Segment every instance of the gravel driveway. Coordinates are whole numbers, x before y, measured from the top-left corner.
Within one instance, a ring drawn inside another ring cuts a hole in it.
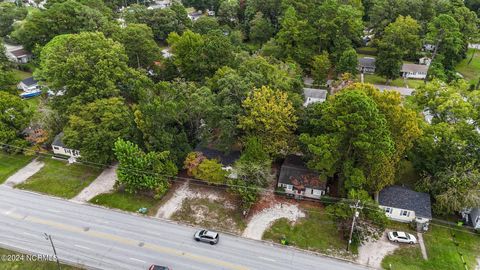
[[[103,193],[107,193],[113,191],[114,185],[117,180],[116,170],[119,164],[115,164],[115,165],[107,168],[87,187],[82,190],[77,196],[71,199],[72,201],[81,202],[85,202],[90,200],[96,196]]]
[[[389,254],[393,253],[400,245],[392,243],[387,239],[386,234],[388,232],[384,232],[384,233],[380,239],[376,241],[370,241],[359,247],[358,254],[358,263],[372,267],[376,268],[381,269],[381,263],[384,257]]]
[[[286,218],[291,221],[295,221],[299,218],[305,217],[305,214],[299,209],[297,205],[282,203],[284,204],[277,204],[272,207],[267,208],[256,214],[251,218],[246,228],[243,233],[243,236],[254,239],[261,240],[264,232],[269,228],[274,221],[282,218]]]
[[[25,181],[32,176],[42,169],[45,164],[42,162],[35,159],[32,161],[24,167],[19,170],[8,178],[4,183],[5,184],[12,187]]]

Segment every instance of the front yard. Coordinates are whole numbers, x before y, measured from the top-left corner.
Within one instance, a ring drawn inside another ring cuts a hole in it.
[[[108,207],[112,208],[116,208],[121,210],[133,212],[137,212],[141,208],[147,208],[147,215],[155,215],[157,208],[158,208],[159,200],[154,199],[153,197],[139,194],[133,194],[122,191],[116,191],[112,193],[107,193],[98,195],[89,201],[91,203]]]
[[[171,219],[178,221],[185,222],[189,224],[209,229],[227,231],[232,233],[239,234],[245,229],[246,224],[239,209],[225,198],[212,199],[206,198],[187,198],[183,200],[181,208],[172,215]]]
[[[265,240],[270,240],[277,243],[284,237],[290,245],[309,250],[335,256],[345,257],[349,258],[353,255],[345,251],[347,244],[338,230],[335,222],[325,213],[323,209],[315,207],[316,208],[305,208],[306,217],[298,220],[297,222],[293,223],[285,219],[281,219],[274,222],[270,228],[264,233],[263,238]]]
[[[465,231],[459,231],[456,227],[451,230],[443,226],[431,225],[429,231],[423,235],[429,260],[423,260],[419,245],[412,246],[404,245],[392,254],[385,257],[381,264],[384,269],[407,270],[419,270],[423,269],[450,270],[465,269],[461,258],[460,253],[464,256],[468,269],[475,269],[476,263],[476,259],[480,254],[480,235]],[[457,247],[452,238],[452,232],[454,233],[459,244]]]
[[[69,164],[65,161],[57,160],[49,158],[44,158],[42,161],[46,164],[42,169],[31,177],[25,182],[16,186],[18,188],[25,189],[56,196],[70,199],[77,195],[82,189],[86,187],[101,173],[102,169],[90,166],[79,164]]]
[[[410,88],[415,89],[424,84],[423,80],[417,80],[409,79],[405,80],[402,78],[397,78],[397,79],[390,81],[390,86],[401,87],[406,87],[408,86]],[[375,74],[365,74],[364,78],[364,82],[366,83],[384,85],[386,84],[386,79]],[[357,81],[360,81],[360,75],[357,75]]]
[[[0,151],[0,184],[1,184],[11,175],[29,163],[33,158],[32,156],[27,156],[19,154],[11,155]]]

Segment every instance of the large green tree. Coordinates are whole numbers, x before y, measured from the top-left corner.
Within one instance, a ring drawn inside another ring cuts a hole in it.
[[[349,73],[355,76],[358,72],[357,67],[358,64],[357,55],[356,51],[352,48],[345,50],[341,55],[336,66],[336,70],[338,74]]]
[[[364,189],[373,193],[381,190],[384,186],[393,182],[394,176],[394,171],[392,160],[395,148],[385,115],[381,113],[375,101],[360,89],[353,89],[340,92],[323,103],[319,104],[314,104],[308,118],[306,132],[300,136],[300,141],[304,144],[306,151],[310,158],[308,165],[323,174],[330,176],[339,175],[342,187],[347,191],[353,189],[360,190]]]
[[[153,38],[153,32],[149,26],[142,24],[128,24],[125,28],[121,28],[113,34],[113,39],[122,44],[125,48],[126,53],[128,57],[128,62],[129,66],[137,68],[147,68],[151,66],[155,60],[159,60],[160,56],[160,50]]]
[[[249,28],[250,27],[249,37],[252,42],[261,44],[266,42],[267,41],[273,36],[274,30],[273,25],[265,18],[261,12],[258,12],[255,16],[250,22]]]
[[[171,33],[168,38],[168,42],[171,47],[174,54],[174,62],[180,70],[181,74],[188,80],[201,81],[214,74],[216,70],[223,66],[232,64],[234,48],[233,47],[230,40],[219,31],[211,32],[205,35],[200,35],[189,30],[181,35],[175,33]]]
[[[21,149],[17,148],[9,148],[8,145],[11,145],[15,147],[24,147],[28,144],[22,137],[22,132],[29,124],[32,114],[31,110],[29,110],[27,105],[18,97],[3,91],[0,91],[0,144],[5,144],[6,149],[9,149],[14,152],[21,152]]]
[[[295,140],[293,134],[297,126],[296,122],[297,118],[295,110],[292,104],[288,99],[288,94],[277,90],[273,90],[268,87],[264,86],[259,89],[257,89],[250,93],[248,97],[243,101],[242,105],[245,110],[245,114],[239,118],[239,127],[249,136],[258,136],[266,152],[273,157],[283,156],[289,153],[295,145]]]
[[[5,54],[5,48],[2,42],[0,40],[0,91],[4,91],[9,90],[15,83],[16,82],[14,74],[11,68],[11,64]]]
[[[13,25],[16,20],[21,21],[19,20],[23,20],[26,17],[27,13],[27,9],[23,7],[18,7],[13,3],[2,2],[1,4],[0,2],[0,37],[7,36],[13,29]]]
[[[58,109],[65,110],[73,104],[84,104],[100,98],[108,98],[122,94],[126,97],[137,97],[143,84],[149,84],[144,75],[128,67],[127,63],[128,59],[123,46],[119,43],[107,38],[101,33],[84,32],[79,34],[70,34],[57,36],[43,48],[40,57],[40,67],[35,72],[36,76],[45,80],[52,90],[63,93],[63,95],[56,98],[62,102]]]
[[[100,11],[80,3],[74,0],[68,0],[64,2],[55,4],[48,9],[40,11],[34,12],[23,21],[12,33],[12,38],[19,41],[28,50],[32,50],[37,45],[42,46],[46,44],[53,38],[58,35],[88,31],[100,31],[107,23],[107,18]]]
[[[113,146],[117,139],[128,139],[132,137],[134,124],[133,121],[133,115],[123,99],[115,97],[107,99],[98,99],[85,105],[75,113],[69,116],[68,122],[64,129],[65,134],[63,140],[68,147],[79,150],[83,159],[89,161],[105,164],[114,160]]]
[[[324,85],[327,80],[329,72],[331,68],[331,61],[330,61],[328,52],[324,51],[322,53],[313,57],[312,70],[312,77],[316,85]]]
[[[132,193],[140,191],[146,191],[155,190],[156,196],[161,196],[168,190],[169,184],[169,178],[175,176],[178,170],[174,163],[170,160],[168,151],[160,152],[150,152],[146,153],[139,148],[136,144],[119,138],[114,145],[114,151],[116,159],[120,162],[117,171],[118,179],[118,183],[124,187],[126,191]]]

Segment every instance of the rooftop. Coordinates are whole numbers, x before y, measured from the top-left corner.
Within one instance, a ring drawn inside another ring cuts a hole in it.
[[[428,66],[424,65],[414,64],[405,63],[402,65],[401,72],[414,72],[412,73],[422,72],[426,73],[428,70]]]
[[[18,58],[19,57],[26,56],[30,54],[29,52],[22,48],[21,49],[17,49],[10,52],[12,54],[16,57]]]
[[[363,57],[359,59],[358,58],[358,62],[360,66],[365,67],[375,67],[376,59],[372,57]]]
[[[325,100],[327,95],[328,91],[323,89],[307,88],[303,88],[303,91],[306,98],[311,97],[309,98],[314,98],[321,99]]]
[[[193,151],[200,152],[207,158],[210,159],[215,159],[219,160],[222,165],[227,166],[233,165],[233,164],[240,156],[240,152],[238,151],[232,151],[228,153],[207,147],[197,146]]]
[[[379,204],[383,206],[398,208],[402,209],[415,211],[416,216],[432,219],[430,195],[426,193],[417,192],[405,187],[395,185],[385,188],[379,192]]]
[[[279,183],[288,184],[293,185],[295,189],[300,190],[305,190],[305,188],[322,189],[323,191],[326,187],[326,179],[321,178],[319,174],[311,169],[307,168],[300,156],[294,155],[290,155],[285,158],[281,168],[279,179]]]
[[[32,77],[28,77],[30,78],[27,78],[21,81],[21,82],[27,86],[31,86],[36,84],[39,82]]]

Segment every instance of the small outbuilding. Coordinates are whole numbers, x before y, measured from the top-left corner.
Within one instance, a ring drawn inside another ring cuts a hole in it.
[[[384,209],[386,216],[391,219],[396,221],[409,223],[414,221],[419,224],[428,224],[432,217],[430,195],[422,192],[417,192],[405,187],[396,185],[387,187],[380,191],[378,199],[379,201],[380,208]]]
[[[308,168],[300,156],[296,155],[288,155],[285,159],[281,167],[280,173],[277,186],[283,190],[286,196],[298,199],[302,199],[303,197],[315,199],[320,199],[326,192],[326,178],[322,177],[316,172]]]

